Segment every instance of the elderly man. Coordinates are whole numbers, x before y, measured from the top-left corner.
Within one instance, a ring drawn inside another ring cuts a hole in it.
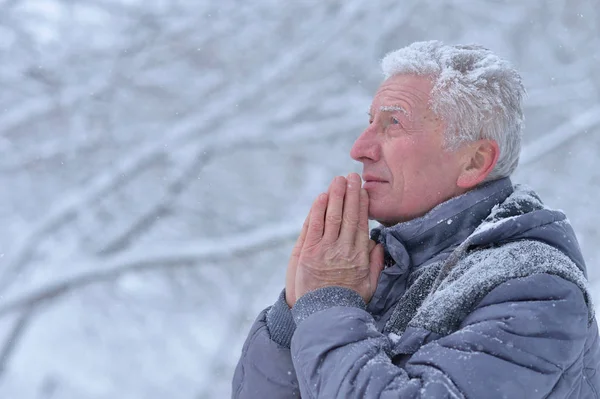
[[[439,42],[416,43],[387,55],[382,62],[385,79],[372,100],[369,125],[354,144],[350,156],[363,164],[363,186],[357,174],[334,178],[327,192],[319,195],[313,204],[290,259],[285,290],[275,304],[261,313],[248,335],[233,381],[233,397],[238,398],[571,398],[599,398],[600,387],[598,331],[587,286],[585,265],[574,233],[563,213],[546,208],[534,191],[511,183],[509,177],[518,164],[521,137],[523,88],[519,74],[502,59],[480,46],[446,46]],[[369,238],[368,217],[381,223]]]

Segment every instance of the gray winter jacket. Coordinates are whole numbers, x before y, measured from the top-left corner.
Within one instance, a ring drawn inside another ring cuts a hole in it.
[[[367,306],[355,291],[339,287],[323,288],[303,295],[290,312],[282,294],[275,305],[262,312],[251,328],[233,379],[233,398],[459,398],[599,398],[600,387],[598,331],[587,286],[585,265],[574,233],[563,213],[545,208],[535,193],[520,186],[513,187],[509,179],[501,179],[443,203],[421,218],[387,228],[376,228],[371,236],[385,246],[386,264],[373,299]]]

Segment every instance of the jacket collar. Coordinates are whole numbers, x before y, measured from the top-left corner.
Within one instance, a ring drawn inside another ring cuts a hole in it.
[[[504,201],[513,191],[512,183],[509,178],[502,178],[482,185],[462,195],[443,202],[421,217],[389,227],[380,226],[372,230],[371,235],[374,240],[383,244],[388,262],[393,261],[401,270],[388,270],[393,273],[406,272],[409,267],[418,267],[426,261],[448,253],[473,233],[473,232],[490,213],[494,206]]]

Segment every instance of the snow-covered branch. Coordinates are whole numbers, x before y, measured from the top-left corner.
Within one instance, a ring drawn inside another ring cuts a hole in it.
[[[19,104],[8,110],[3,111],[0,115],[0,135],[8,132],[24,124],[37,119],[42,119],[48,116],[48,114],[60,107],[67,109],[87,98],[95,93],[99,93],[106,89],[106,79],[96,79],[84,86],[66,90],[63,95],[58,98],[48,96],[44,97],[37,97],[25,103]]]
[[[149,200],[149,204],[144,204],[145,210],[133,221],[104,238],[103,242],[96,252],[99,255],[105,256],[105,255],[117,252],[127,247],[132,240],[141,232],[148,229],[159,217],[168,211],[170,205],[189,184],[194,181],[194,176],[197,175],[200,169],[209,159],[211,154],[199,143],[195,143],[194,147],[189,150],[190,154],[182,155],[183,159],[176,163],[175,167],[173,167],[173,175],[167,183],[163,193]]]
[[[287,223],[264,227],[219,240],[209,240],[168,246],[168,248],[149,248],[142,251],[135,251],[127,252],[108,258],[80,265],[77,272],[62,280],[49,282],[31,291],[13,298],[3,299],[0,309],[0,317],[12,312],[34,306],[90,284],[113,281],[127,274],[177,267],[197,267],[200,262],[212,262],[233,257],[244,257],[258,252],[270,250],[295,239],[304,220],[298,219]]]
[[[33,306],[25,306],[20,311],[12,325],[8,334],[5,338],[2,346],[0,349],[0,375],[1,377],[15,349],[18,345],[23,335],[23,333],[27,328],[29,324],[32,320],[35,313],[35,310]]]

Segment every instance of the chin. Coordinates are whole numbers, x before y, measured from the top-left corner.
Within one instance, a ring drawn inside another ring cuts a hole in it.
[[[386,227],[394,225],[400,222],[397,216],[390,215],[388,212],[385,212],[374,207],[372,207],[376,209],[372,209],[370,206],[369,211],[369,219],[374,220]]]
[[[398,212],[390,212],[389,210],[381,209],[376,206],[370,207],[369,210],[369,219],[374,220],[386,227],[392,226],[401,223],[406,222],[415,218],[419,216],[408,217],[410,216],[397,213]],[[393,210],[398,211],[398,208]]]

